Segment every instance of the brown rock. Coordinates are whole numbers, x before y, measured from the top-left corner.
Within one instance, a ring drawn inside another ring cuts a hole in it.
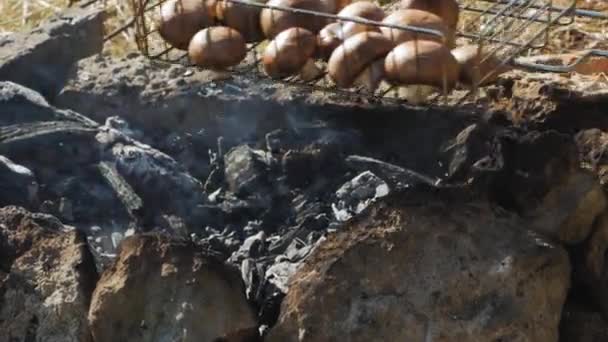
[[[312,341],[517,341],[554,342],[558,340],[558,325],[569,284],[570,264],[565,250],[524,229],[526,223],[503,212],[493,211],[484,204],[467,202],[457,198],[451,201],[440,200],[444,195],[421,195],[414,192],[392,196],[377,204],[339,233],[330,237],[317,248],[292,279],[292,284],[282,306],[279,322],[271,331],[267,342]]]
[[[595,301],[601,309],[604,314],[608,317],[608,296],[605,291],[608,286],[608,252],[608,213],[603,213],[596,221],[593,230],[593,232],[588,240],[578,248],[578,250],[574,272],[574,277],[582,286],[582,291],[586,291]]]
[[[560,326],[560,341],[567,342],[599,342],[608,341],[608,322],[602,317],[601,313],[595,312],[578,307],[574,308],[565,307]]]
[[[3,208],[3,222],[0,238],[5,244],[7,235],[15,243],[14,255],[19,255],[12,264],[9,274],[0,274],[0,341],[22,342],[29,341],[73,341],[86,342],[91,340],[86,314],[97,275],[93,259],[87,247],[84,236],[77,231],[62,232],[45,230],[33,222],[33,215],[13,207],[8,212]],[[19,225],[13,227],[10,221]],[[13,235],[6,234],[9,230]]]
[[[590,170],[598,175],[598,176],[602,185],[606,184],[608,180],[608,153],[605,152],[608,147],[608,134],[607,134],[599,129],[589,129],[579,132],[576,136],[576,140],[579,150],[582,166],[586,169]]]
[[[0,209],[0,268],[8,271],[15,259],[29,250],[35,242],[54,236],[58,233],[58,227],[49,225],[40,225],[43,221],[53,219],[48,215],[29,212],[23,208],[14,206],[8,206]]]
[[[532,215],[535,220],[533,224],[534,229],[556,238],[565,243],[572,244],[583,242],[591,233],[594,221],[606,208],[607,202],[604,191],[598,180],[591,173],[579,171],[573,173],[562,182],[552,187],[543,199],[541,204]]]
[[[206,341],[227,340],[232,342],[243,341],[257,334],[257,325],[254,315],[245,298],[245,290],[239,272],[222,263],[200,253],[194,245],[188,242],[174,241],[162,236],[148,235],[135,235],[124,240],[119,248],[119,254],[113,266],[104,272],[93,295],[89,318],[95,342],[180,340],[178,341]]]

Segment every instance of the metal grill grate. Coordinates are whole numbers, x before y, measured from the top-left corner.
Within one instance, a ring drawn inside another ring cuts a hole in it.
[[[444,89],[439,91],[428,99],[429,103],[443,100],[447,103],[456,104],[475,99],[479,90],[478,86],[498,72],[501,67],[507,65],[546,72],[566,73],[574,70],[577,65],[592,56],[600,56],[608,58],[608,51],[597,49],[587,50],[570,64],[557,66],[518,60],[518,57],[537,54],[548,46],[551,32],[558,27],[572,24],[576,16],[581,16],[602,21],[608,20],[608,15],[597,12],[577,9],[573,0],[566,6],[555,6],[553,0],[460,0],[460,16],[457,34],[459,44],[473,43],[484,50],[484,58],[477,62],[482,63],[491,58],[497,58],[501,63],[483,77],[479,76],[474,79],[473,86],[466,88],[459,86],[458,92],[447,92],[444,74]],[[139,50],[150,59],[192,66],[189,61],[187,52],[172,48],[161,38],[156,25],[159,19],[161,5],[167,0],[131,0],[134,14],[136,42]],[[272,6],[247,0],[223,0],[232,3],[325,18],[334,21],[351,22],[380,27],[384,27],[445,38],[440,31],[411,26],[391,25],[366,19],[345,17],[291,7]],[[402,100],[396,86],[385,83],[372,93],[362,89],[337,89],[327,74],[322,77],[306,82],[295,76],[276,81],[332,92],[345,93],[380,99],[391,99]],[[248,44],[248,55],[241,64],[229,70],[234,73],[259,77],[264,77],[260,62],[261,51],[266,41]],[[389,14],[392,4],[385,5]],[[320,62],[321,67],[327,66]]]

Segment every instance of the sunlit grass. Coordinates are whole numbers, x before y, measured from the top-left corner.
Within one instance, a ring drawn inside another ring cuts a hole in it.
[[[0,35],[12,32],[31,30],[41,22],[58,13],[69,5],[70,0],[0,0]],[[600,47],[605,48],[601,42],[608,41],[608,22],[603,22],[599,20],[577,19],[572,25],[556,29],[550,38],[550,44],[545,52],[553,52],[589,47],[578,39],[572,33],[589,36],[585,41],[600,41]],[[107,35],[131,20],[132,14],[129,1],[125,0],[100,0],[92,6],[101,6],[105,8],[107,16],[105,26]],[[118,35],[105,45],[105,51],[114,55],[123,55],[136,49],[133,34],[133,29]],[[479,15],[473,12],[462,11],[460,21],[460,30],[469,33],[477,33],[480,29]],[[577,7],[604,10],[608,9],[603,7],[604,1],[592,0],[577,0]],[[525,28],[517,37],[521,40],[539,30],[539,24],[524,25],[520,22],[514,22],[514,25],[520,25]],[[460,3],[471,4],[478,8],[485,8],[490,5],[486,2],[474,0],[461,0]],[[156,33],[149,43],[159,49],[164,48],[164,44],[159,41]],[[388,7],[399,0],[377,0]],[[568,4],[570,0],[554,0],[553,4],[563,6]],[[147,13],[152,17],[157,13]],[[539,0],[540,3],[549,0]],[[149,22],[154,21],[150,17]]]
[[[42,22],[59,13],[69,6],[69,0],[0,0],[0,35],[15,32],[22,32],[30,30],[36,27]],[[104,7],[106,15],[105,29],[107,35],[125,24],[132,16],[129,2],[125,0],[100,0],[90,6]],[[132,36],[132,31],[128,31],[120,34],[110,41],[106,43],[104,47],[105,51],[114,55],[121,55],[135,50],[134,38]]]

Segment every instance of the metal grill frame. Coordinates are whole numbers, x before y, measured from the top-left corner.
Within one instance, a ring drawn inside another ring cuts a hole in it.
[[[480,21],[484,19],[492,24],[475,29],[475,20],[456,32],[456,37],[463,38],[478,46],[479,51],[484,51],[484,58],[477,63],[483,63],[490,58],[499,58],[499,65],[481,78],[478,67],[474,67],[474,75],[473,86],[452,104],[460,105],[469,100],[475,102],[479,93],[479,84],[492,77],[502,67],[508,65],[542,72],[569,73],[588,58],[595,56],[608,57],[608,51],[596,49],[587,50],[569,65],[558,66],[527,62],[516,60],[521,56],[539,51],[547,46],[552,29],[559,26],[571,25],[576,16],[608,20],[608,16],[598,12],[576,9],[576,0],[571,0],[568,6],[563,7],[553,6],[553,0],[479,0],[473,5],[460,3],[460,14],[467,12],[477,15],[476,20]],[[189,63],[187,52],[174,49],[160,38],[153,19],[147,16],[169,0],[130,0],[134,15],[135,37],[137,47],[142,54],[150,59],[170,63],[180,64],[195,68],[200,68]],[[433,35],[445,40],[446,39],[440,31],[408,25],[392,25],[367,19],[347,17],[297,8],[271,5],[245,0],[220,0],[242,5],[314,16],[340,22],[353,22],[370,26],[383,27],[412,32],[416,35],[420,34]],[[330,92],[360,96],[381,100],[391,98],[387,96],[396,86],[392,86],[378,94],[366,92],[361,89],[338,89],[332,85],[319,86],[321,80],[317,79],[310,82],[302,82],[296,75],[282,80],[272,80],[279,82]],[[228,70],[234,73],[245,74],[254,71],[261,76],[266,76],[260,69],[256,49],[261,42],[257,42],[249,45],[249,52],[254,54],[253,63],[240,65]],[[441,96],[448,105],[447,79],[444,71],[443,78],[443,88],[438,96],[430,99],[429,104],[437,102]],[[150,44],[153,39],[163,44],[164,48],[159,51],[154,51]],[[523,41],[518,40],[525,29],[529,31]],[[172,57],[174,51],[179,51],[178,57]],[[326,74],[323,81],[329,84]],[[479,7],[482,2],[487,7]],[[398,96],[392,100],[400,100]]]

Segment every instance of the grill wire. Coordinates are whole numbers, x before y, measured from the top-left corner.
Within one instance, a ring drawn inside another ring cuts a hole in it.
[[[473,84],[470,88],[457,87],[456,91],[448,92],[446,86],[446,77],[444,72],[443,78],[444,88],[428,99],[428,103],[461,104],[467,101],[474,101],[478,98],[480,89],[478,85],[490,78],[504,66],[510,66],[541,72],[566,73],[574,71],[577,66],[589,58],[596,56],[608,58],[608,50],[590,49],[578,54],[576,59],[567,65],[551,65],[518,60],[518,57],[534,55],[548,47],[551,32],[556,28],[572,24],[576,17],[585,17],[592,20],[608,21],[608,14],[576,8],[576,0],[571,0],[567,6],[556,6],[552,0],[459,0],[460,18],[456,37],[461,41],[477,45],[479,49],[484,51],[484,56],[477,64],[483,63],[490,58],[497,58],[501,63],[481,77],[474,77]],[[184,65],[195,68],[189,61],[187,52],[172,48],[160,37],[156,24],[160,16],[161,5],[168,0],[130,0],[134,16],[126,26],[134,26],[134,34],[138,50],[145,56],[153,60]],[[392,100],[403,102],[395,86],[384,84],[372,93],[362,88],[338,89],[324,72],[322,77],[306,82],[294,76],[281,80],[271,80],[309,89],[368,98],[378,100]],[[416,35],[423,34],[445,38],[440,31],[415,26],[393,25],[360,18],[344,17],[331,14],[283,6],[272,6],[247,0],[221,0],[246,6],[250,6],[326,18],[334,21],[349,22],[412,32]],[[229,68],[229,72],[249,77],[265,77],[260,64],[260,50],[266,42],[248,43],[248,56],[240,65]]]

